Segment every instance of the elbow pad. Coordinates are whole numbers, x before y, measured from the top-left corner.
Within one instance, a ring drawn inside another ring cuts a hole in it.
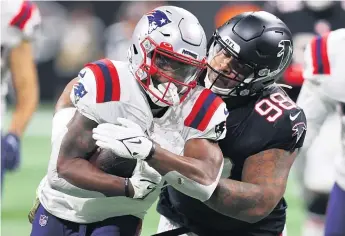
[[[214,191],[218,184],[222,171],[224,163],[224,159],[221,165],[216,179],[212,184],[208,185],[204,185],[197,182],[187,177],[176,171],[171,171],[166,174],[163,178],[164,180],[168,182],[168,184],[175,188],[177,190],[189,196],[197,199],[203,202],[207,201],[212,195]]]

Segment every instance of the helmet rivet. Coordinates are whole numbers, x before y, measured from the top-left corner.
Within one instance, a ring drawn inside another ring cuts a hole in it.
[[[244,89],[246,90],[242,90],[240,93],[240,96],[247,96],[249,94],[249,90],[248,89]]]
[[[143,44],[146,51],[149,51],[151,49],[152,45],[149,40],[145,40]]]
[[[259,70],[258,75],[261,76],[267,76],[269,72],[269,69],[266,68],[264,69]]]

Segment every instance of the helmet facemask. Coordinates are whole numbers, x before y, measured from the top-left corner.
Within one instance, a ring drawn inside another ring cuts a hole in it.
[[[265,63],[264,59],[260,65],[253,62],[249,62],[240,57],[238,53],[241,50],[235,50],[220,37],[217,31],[216,31],[209,49],[207,74],[205,80],[205,86],[210,89],[215,93],[224,97],[229,96],[250,96],[256,94],[266,87],[274,83],[283,73],[291,61],[292,51],[292,45],[290,40],[281,40],[277,46],[280,50],[274,58],[277,58],[275,66],[271,61]]]
[[[174,51],[171,45],[163,42],[159,45],[153,41],[150,37],[146,37],[140,44],[143,55],[143,60],[139,68],[135,73],[136,78],[155,104],[162,106],[174,106],[180,104],[185,98],[192,88],[193,89],[196,85],[196,80],[202,71],[206,66],[206,59],[200,61]]]
[[[215,35],[214,41],[211,46],[209,50],[207,69],[207,74],[205,80],[205,86],[210,89],[217,94],[225,96],[236,95],[246,96],[249,92],[248,90],[251,84],[255,79],[255,66],[244,62],[239,58],[238,59],[237,53],[230,49],[225,43],[219,36]]]

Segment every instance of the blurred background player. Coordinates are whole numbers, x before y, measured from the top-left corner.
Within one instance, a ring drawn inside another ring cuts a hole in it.
[[[336,29],[340,28],[344,26],[343,22],[345,21],[345,14],[344,1],[320,0],[293,0],[291,1],[270,1],[269,4],[273,7],[272,12],[285,22],[290,29],[293,35],[294,47],[294,54],[292,60],[292,62],[282,77],[282,81],[287,84],[291,85],[292,89],[288,90],[287,92],[295,102],[296,101],[303,82],[303,54],[306,46],[315,35],[322,35]]]
[[[205,202],[197,201],[177,191],[171,185],[162,190],[157,210],[161,215],[158,231],[164,235],[164,231],[175,231],[176,235],[183,233],[190,235],[215,235],[270,236],[285,235],[286,213],[287,205],[283,197],[291,167],[295,159],[297,149],[303,145],[304,138],[306,131],[306,119],[302,109],[293,102],[279,85],[275,84],[281,74],[285,71],[291,60],[293,51],[292,35],[288,27],[277,17],[267,12],[260,11],[256,12],[245,12],[234,17],[217,29],[209,42],[207,74],[204,78],[204,85],[223,98],[229,111],[229,115],[226,122],[227,132],[225,139],[221,140],[219,144],[225,158],[223,173],[218,185],[211,198]]]
[[[20,163],[20,140],[27,126],[29,121],[35,110],[38,103],[39,90],[38,85],[36,67],[34,60],[31,41],[35,36],[39,27],[41,19],[37,7],[29,1],[15,0],[1,1],[1,104],[1,113],[2,117],[6,111],[6,96],[8,93],[9,85],[12,84],[15,91],[15,107],[10,124],[6,133],[1,133],[1,182],[3,183],[4,174],[7,170],[11,171],[17,169]],[[2,132],[4,132],[3,119],[2,120]]]
[[[341,43],[338,39],[340,33],[334,33],[328,34],[327,32],[322,36],[317,36],[313,38],[306,48],[304,58],[304,69],[303,74],[304,82],[297,101],[298,105],[303,108],[306,114],[308,125],[308,130],[304,145],[299,151],[296,168],[300,182],[302,184],[302,193],[304,197],[307,214],[303,229],[302,235],[306,236],[311,235],[320,236],[324,235],[325,216],[327,207],[328,197],[334,183],[335,169],[334,160],[341,155],[341,115],[338,109],[339,103],[325,95],[323,90],[323,86],[330,82],[330,78],[335,75],[335,70],[340,66],[342,59],[338,56],[338,51],[343,52]]]
[[[324,60],[314,65],[313,69],[316,71],[324,70],[326,74],[324,78],[325,80],[322,86],[324,94],[328,99],[333,99],[329,102],[337,103],[339,106],[339,110],[341,117],[341,155],[338,155],[335,161],[335,183],[330,194],[327,209],[325,232],[324,236],[332,236],[345,235],[345,188],[345,139],[345,94],[344,90],[345,86],[345,78],[344,80],[345,70],[344,64],[345,58],[345,28],[344,28],[333,31],[329,34],[319,38],[319,40],[327,42],[324,53],[327,53],[328,63]]]

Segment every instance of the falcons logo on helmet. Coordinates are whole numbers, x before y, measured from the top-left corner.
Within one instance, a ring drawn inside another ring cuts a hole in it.
[[[282,69],[288,66],[288,62],[289,63],[292,56],[293,51],[292,44],[290,40],[281,40],[278,45],[279,49],[280,48],[282,49],[277,53],[277,57],[279,57],[281,58],[281,62],[279,66],[279,69]]]
[[[277,69],[271,73],[271,76],[274,76],[281,72],[282,70],[288,66],[292,58],[293,50],[292,44],[290,40],[281,40],[278,45],[278,48],[280,48],[280,50],[277,54],[277,57],[282,59]]]

